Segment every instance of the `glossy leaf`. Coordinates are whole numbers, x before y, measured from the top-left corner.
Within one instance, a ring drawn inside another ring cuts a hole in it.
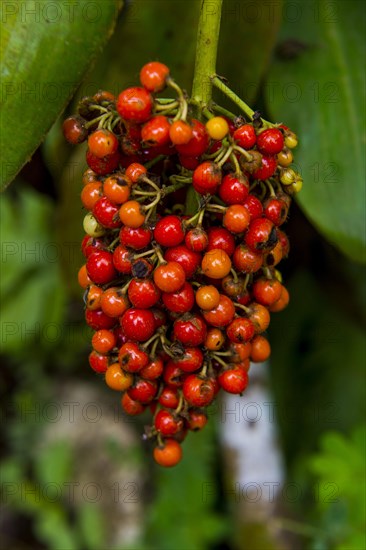
[[[364,145],[364,72],[361,67],[365,58],[364,25],[365,14],[363,4],[357,0],[341,0],[330,2],[320,0],[316,2],[289,2],[285,7],[281,41],[277,48],[277,56],[270,71],[265,88],[267,104],[271,117],[288,125],[299,134],[300,145],[296,153],[296,162],[304,178],[304,187],[298,199],[308,217],[331,242],[356,261],[366,261]]]
[[[2,32],[0,45],[2,90],[1,99],[1,109],[2,113],[0,129],[1,143],[0,148],[2,161],[1,168],[1,187],[6,186],[30,158],[55,120],[72,96],[91,63],[112,33],[115,21],[123,0],[98,0],[93,2],[81,1],[77,3],[53,3],[33,2],[28,0],[24,2],[6,2],[1,5]]]

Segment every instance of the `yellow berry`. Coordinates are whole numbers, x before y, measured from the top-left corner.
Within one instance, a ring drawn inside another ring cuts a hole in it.
[[[296,147],[298,144],[298,139],[295,133],[291,132],[285,136],[285,144],[288,148],[292,149]]]
[[[224,138],[228,134],[229,130],[229,126],[227,122],[223,117],[217,116],[207,121],[206,125],[206,129],[210,137],[215,140],[220,140]]]
[[[277,154],[277,160],[279,165],[285,167],[289,166],[293,161],[293,155],[291,151],[287,148],[284,148],[281,152]]]
[[[294,170],[290,168],[286,168],[281,170],[280,175],[280,181],[283,185],[287,186],[293,184],[296,180],[296,174]]]

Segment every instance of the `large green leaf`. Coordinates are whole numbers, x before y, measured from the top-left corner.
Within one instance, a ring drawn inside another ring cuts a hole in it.
[[[265,88],[268,107],[272,116],[293,128],[299,134],[300,146],[296,154],[296,161],[304,177],[304,186],[298,200],[308,217],[330,241],[353,259],[359,261],[366,261],[365,248],[366,234],[365,230],[364,115],[365,73],[361,70],[365,57],[365,12],[363,3],[358,0],[338,0],[334,2],[319,0],[315,2],[289,2],[285,7],[285,14],[280,44]]]
[[[57,117],[70,99],[92,61],[97,55],[113,31],[115,21],[123,0],[97,0],[93,2],[82,0],[76,3],[62,2],[28,1],[4,2],[0,4],[0,15],[2,24],[0,48],[2,61],[1,66],[2,94],[1,101],[0,148],[2,161],[1,170],[1,187],[6,186],[30,158]]]

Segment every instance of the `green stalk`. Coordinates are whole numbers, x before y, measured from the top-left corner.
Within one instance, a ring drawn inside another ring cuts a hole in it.
[[[216,73],[216,63],[220,26],[222,4],[223,0],[202,0],[199,19],[196,49],[195,67],[192,94],[192,99],[204,108],[212,99],[212,79]]]

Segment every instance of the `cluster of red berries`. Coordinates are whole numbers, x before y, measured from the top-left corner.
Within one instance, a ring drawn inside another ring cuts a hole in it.
[[[216,104],[205,108],[206,123],[191,116],[192,111],[199,112],[199,107],[186,96],[170,76],[168,66],[153,61],[143,67],[140,74],[141,86],[126,89],[116,98],[105,90],[80,101],[78,114],[64,121],[64,136],[71,143],[89,142],[86,157],[89,168],[84,172],[81,199],[86,210],[82,248],[86,261],[79,272],[79,283],[85,289],[86,321],[94,331],[89,362],[93,370],[103,374],[109,387],[120,392],[122,407],[127,414],[138,415],[149,407],[153,415],[152,424],[146,428],[145,438],[155,439],[154,458],[162,466],[174,466],[182,457],[181,443],[189,430],[201,430],[207,422],[206,408],[221,389],[239,395],[247,387],[250,362],[262,362],[270,356],[270,345],[263,334],[269,326],[271,312],[281,311],[288,304],[289,295],[275,266],[289,253],[289,241],[280,227],[287,219],[292,194],[300,190],[302,179],[290,166],[297,137],[287,127],[263,122],[259,117],[249,122],[229,114]],[[170,99],[157,96],[166,86],[175,91],[176,98]],[[182,205],[188,196],[196,208],[187,213]]]

